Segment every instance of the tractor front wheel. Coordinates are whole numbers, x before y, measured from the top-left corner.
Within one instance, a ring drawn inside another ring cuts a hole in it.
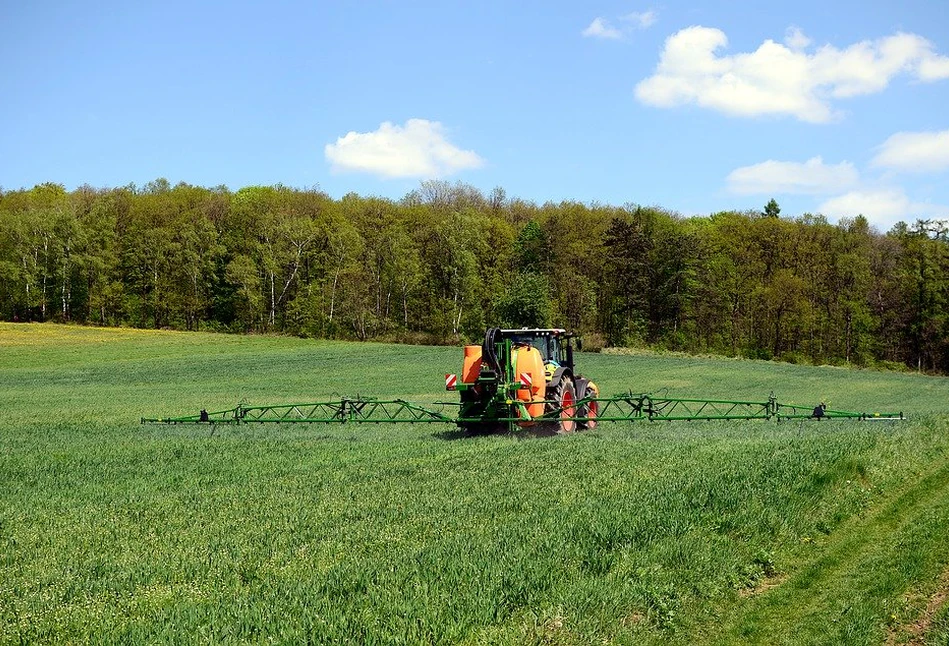
[[[598,420],[599,407],[597,401],[589,401],[580,407],[578,417],[587,418],[586,421],[579,422],[580,429],[592,430],[596,428]],[[587,385],[581,399],[598,398],[598,394],[591,385]]]
[[[576,428],[576,421],[572,418],[576,417],[576,406],[575,408],[576,396],[575,388],[571,378],[564,376],[555,389],[553,398],[555,407],[560,410],[557,428],[557,433],[572,433]]]

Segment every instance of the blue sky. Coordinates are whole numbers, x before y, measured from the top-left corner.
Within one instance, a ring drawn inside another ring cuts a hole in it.
[[[281,183],[296,187],[317,186],[336,198],[350,192],[399,198],[428,178],[458,181],[538,202],[568,200],[659,205],[687,215],[761,207],[774,196],[785,215],[822,212],[832,220],[862,212],[884,230],[899,219],[949,218],[949,1],[765,3],[757,2],[346,2],[283,0],[268,2],[82,2],[37,0],[0,7],[0,187],[14,189],[45,182],[102,187],[142,184],[157,177],[207,186]]]

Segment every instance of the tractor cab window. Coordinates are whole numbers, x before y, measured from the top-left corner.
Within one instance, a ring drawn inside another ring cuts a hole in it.
[[[545,362],[550,359],[548,344],[548,338],[541,336],[532,339],[532,343],[539,351],[542,357]]]
[[[559,338],[554,336],[547,337],[549,351],[545,359],[547,361],[553,361],[562,362],[563,360],[561,344]]]
[[[558,351],[550,346],[550,342],[557,342],[552,337],[528,335],[514,335],[510,338],[514,345],[527,345],[532,346],[538,350],[542,358],[545,362],[552,360],[559,360],[559,356]]]
[[[513,345],[531,346],[537,349],[545,363],[555,362],[562,365],[566,365],[569,359],[568,355],[567,342],[558,335],[552,334],[529,334],[526,333],[522,334],[510,334],[509,338]]]

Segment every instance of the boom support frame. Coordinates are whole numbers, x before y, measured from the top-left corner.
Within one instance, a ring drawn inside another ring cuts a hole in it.
[[[820,406],[812,407],[779,403],[773,394],[765,402],[658,397],[645,393],[635,394],[631,392],[610,397],[590,397],[577,400],[572,407],[575,411],[590,409],[585,405],[596,402],[597,417],[563,416],[563,409],[556,409],[532,420],[521,401],[506,402],[507,411],[493,420],[515,429],[514,423],[529,421],[540,422],[570,419],[579,422],[642,421],[772,420],[816,419],[905,420],[903,412],[870,413],[829,410]],[[141,424],[220,424],[224,425],[302,423],[310,424],[355,423],[379,424],[384,423],[432,423],[455,424],[484,421],[482,417],[464,417],[462,409],[457,416],[443,413],[445,407],[460,407],[459,402],[436,402],[440,410],[398,399],[386,400],[362,397],[344,398],[338,400],[308,403],[251,406],[240,404],[234,408],[212,412],[202,410],[199,414],[175,417],[141,418]]]

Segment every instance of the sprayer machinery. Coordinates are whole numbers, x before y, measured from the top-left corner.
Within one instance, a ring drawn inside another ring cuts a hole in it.
[[[141,418],[142,423],[180,424],[317,423],[431,423],[455,425],[470,435],[499,431],[561,434],[593,429],[601,422],[646,420],[655,421],[691,420],[806,419],[903,420],[903,412],[872,413],[830,410],[822,402],[810,407],[780,403],[772,392],[765,401],[720,400],[661,397],[650,394],[629,392],[602,397],[598,385],[575,370],[575,350],[581,350],[580,338],[564,329],[544,328],[503,329],[494,327],[487,329],[482,345],[465,345],[461,373],[445,374],[445,390],[459,393],[457,400],[424,405],[400,399],[387,400],[361,396],[298,404],[254,405],[240,404],[234,408],[177,417]]]

